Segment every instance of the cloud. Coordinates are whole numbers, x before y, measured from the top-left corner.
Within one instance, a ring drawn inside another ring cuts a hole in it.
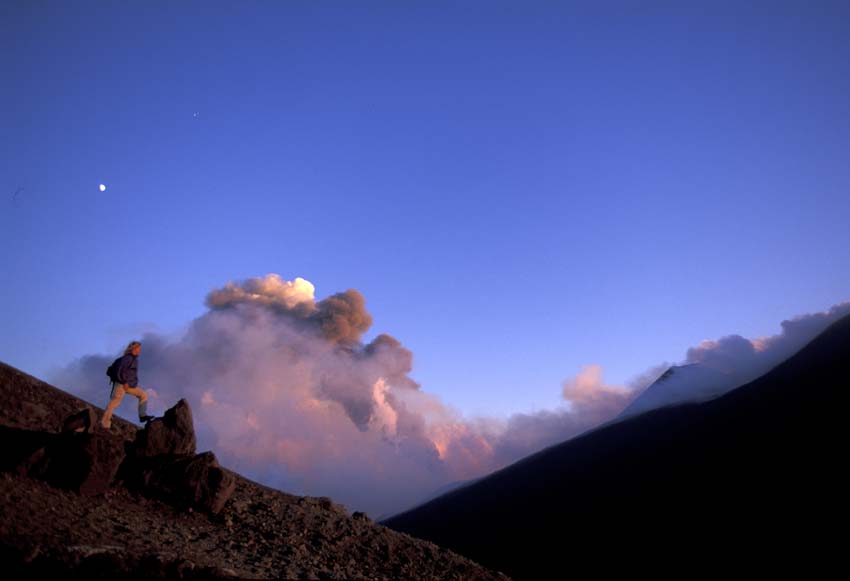
[[[752,360],[758,351],[752,342],[738,335],[730,335],[717,340],[704,340],[698,346],[687,349],[686,363],[697,363],[724,373],[732,373],[741,368],[741,361]]]
[[[283,280],[276,274],[270,274],[265,277],[248,279],[239,283],[229,282],[221,289],[214,290],[208,294],[206,304],[210,309],[218,311],[237,309],[246,306],[264,307],[280,315],[302,322],[304,326],[320,332],[327,340],[337,343],[353,343],[359,341],[361,336],[372,325],[372,318],[365,308],[365,299],[358,291],[351,289],[331,296],[317,303],[314,298],[315,287],[311,282],[299,277],[292,282]]]
[[[336,294],[319,302],[317,306],[317,311],[310,317],[321,329],[326,338],[335,342],[357,342],[365,331],[369,329],[372,323],[371,315],[365,309],[365,300],[359,292],[352,288],[344,292]]]
[[[518,413],[509,418],[505,428],[494,441],[494,463],[502,466],[552,445],[560,443],[598,426],[615,417],[659,374],[656,368],[635,377],[625,385],[606,384],[603,380],[603,370],[601,365],[593,364],[584,367],[575,377],[565,380],[562,384],[562,396],[568,405],[559,409],[542,411],[530,414]]]
[[[206,295],[207,311],[190,323],[182,336],[172,338],[156,332],[143,334],[139,383],[149,390],[151,411],[160,413],[183,397],[192,405],[200,449],[213,449],[223,464],[251,478],[291,493],[331,497],[354,510],[363,510],[378,518],[409,507],[449,483],[481,477],[540,449],[575,436],[617,416],[664,369],[653,368],[623,386],[604,383],[602,366],[588,365],[562,384],[563,405],[554,410],[515,414],[507,418],[465,418],[412,380],[413,354],[391,335],[379,334],[367,343],[362,339],[373,323],[363,296],[353,288],[316,301],[314,285],[301,277],[289,282],[273,274],[224,285]],[[688,356],[732,366],[742,357],[790,349],[794,338],[811,335],[819,327],[812,318],[784,322],[785,339],[767,338],[755,348],[736,339],[697,346]],[[116,354],[85,355],[51,376],[53,383],[104,406],[109,392],[104,371],[129,337],[116,344]]]
[[[597,364],[587,366],[573,379],[564,382],[562,392],[564,399],[570,401],[575,407],[589,409],[605,408],[608,404],[619,405],[621,398],[629,393],[628,389],[618,386],[604,384],[602,380],[602,367]]]
[[[206,305],[212,309],[225,309],[241,304],[248,304],[252,303],[269,307],[285,312],[297,311],[305,316],[315,310],[315,286],[299,276],[292,282],[283,280],[276,274],[270,274],[265,277],[247,279],[241,283],[229,282],[223,288],[214,290],[207,295]]]
[[[781,322],[781,330],[779,334],[752,339],[747,339],[739,335],[730,335],[717,340],[707,340],[687,350],[685,363],[696,363],[734,377],[738,384],[755,379],[794,354],[827,328],[831,324],[850,313],[850,300],[835,305],[825,312],[802,315]]]
[[[626,390],[601,383],[601,368],[593,365],[565,384],[564,393],[571,403],[556,412],[516,415],[508,419],[464,418],[412,380],[413,354],[391,335],[381,333],[365,344],[362,338],[373,322],[361,293],[352,289],[316,301],[314,285],[301,277],[289,282],[273,274],[230,283],[207,294],[207,311],[191,323],[183,336],[170,338],[152,331],[142,336],[141,385],[149,390],[152,409],[162,411],[184,396],[193,406],[200,447],[215,450],[224,464],[248,476],[293,493],[330,496],[354,510],[364,510],[375,516],[405,509],[450,482],[480,477],[543,447],[587,429],[627,399]],[[54,382],[102,405],[108,392],[103,371],[115,354],[84,356],[58,373]]]
[[[621,418],[666,406],[691,401],[702,401],[720,396],[761,376],[793,355],[821,333],[831,324],[850,313],[850,302],[844,302],[833,306],[828,311],[798,316],[781,322],[781,332],[775,335],[749,339],[736,334],[725,336],[716,340],[706,340],[687,350],[685,361],[661,382],[640,395],[623,413]]]

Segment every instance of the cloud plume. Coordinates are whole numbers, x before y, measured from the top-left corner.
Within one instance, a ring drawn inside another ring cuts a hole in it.
[[[160,413],[180,398],[186,398],[193,408],[200,449],[214,449],[224,466],[290,493],[329,496],[355,510],[363,510],[375,517],[386,516],[415,504],[449,483],[481,477],[542,448],[566,440],[616,416],[667,367],[654,367],[625,386],[605,384],[601,366],[589,365],[562,385],[563,404],[557,409],[502,418],[466,418],[420,387],[411,376],[414,355],[397,339],[385,333],[363,342],[372,322],[363,295],[353,288],[316,301],[314,285],[301,277],[289,282],[274,274],[226,284],[206,295],[207,311],[191,322],[183,336],[172,338],[153,332],[144,335],[140,369],[141,386],[149,388],[152,411]],[[50,377],[54,383],[102,406],[107,395],[104,370],[117,354],[84,355]],[[717,345],[701,345],[688,353],[688,357],[734,363],[748,347],[721,339]],[[769,339],[754,350],[790,349],[791,342]],[[816,328],[798,321],[787,323],[792,335]]]
[[[831,324],[850,313],[850,300],[835,305],[826,311],[798,316],[781,322],[781,332],[775,335],[762,337],[750,340],[738,335],[730,335],[717,340],[705,340],[698,345],[687,350],[685,363],[697,363],[720,372],[734,375],[737,381],[749,381],[763,374],[798,351],[822,332]]]
[[[155,332],[142,336],[141,386],[150,388],[151,407],[165,408],[181,397],[188,398],[194,409],[200,447],[216,450],[224,464],[254,478],[293,493],[331,496],[354,510],[366,510],[376,517],[406,508],[449,482],[479,477],[538,449],[589,428],[627,399],[627,391],[602,384],[600,367],[591,367],[565,386],[565,405],[559,411],[514,416],[508,419],[465,418],[420,387],[410,376],[414,355],[398,340],[384,332],[365,344],[362,338],[373,322],[361,293],[352,289],[316,301],[314,285],[301,277],[289,282],[274,274],[228,284],[207,294],[207,311],[192,322],[183,336],[171,340]],[[114,355],[86,355],[57,373],[53,381],[91,400],[104,403],[103,370]]]
[[[265,307],[272,311],[302,323],[305,328],[312,328],[333,343],[356,343],[372,324],[372,318],[365,308],[365,299],[358,291],[351,289],[331,296],[317,303],[314,298],[315,287],[308,281],[299,277],[292,281],[285,281],[274,273],[261,278],[252,278],[240,283],[229,282],[224,288],[212,291],[207,297],[206,305],[213,310],[237,309],[241,306],[250,305]]]

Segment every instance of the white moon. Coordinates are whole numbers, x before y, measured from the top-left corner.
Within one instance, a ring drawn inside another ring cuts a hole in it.
[[[99,186],[99,190],[102,192],[104,192],[106,190],[106,186],[104,184],[100,184]]]

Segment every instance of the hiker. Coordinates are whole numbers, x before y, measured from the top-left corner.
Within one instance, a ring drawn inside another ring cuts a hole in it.
[[[144,422],[151,421],[154,417],[147,414],[147,395],[138,385],[137,371],[138,367],[138,356],[141,350],[141,343],[133,340],[126,348],[122,357],[117,362],[117,367],[112,378],[111,399],[101,420],[101,426],[106,429],[111,429],[111,418],[114,411],[122,401],[125,393],[135,396],[138,400],[139,421]]]

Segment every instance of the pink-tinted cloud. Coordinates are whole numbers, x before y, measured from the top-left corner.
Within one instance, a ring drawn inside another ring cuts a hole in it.
[[[406,508],[449,482],[479,477],[542,447],[586,429],[626,395],[624,390],[602,384],[600,367],[592,365],[564,388],[573,405],[556,412],[515,416],[506,420],[464,418],[424,391],[410,376],[414,355],[392,336],[382,333],[366,345],[360,341],[372,322],[361,294],[353,289],[316,301],[314,285],[300,278],[290,282],[273,275],[227,284],[207,295],[208,311],[192,322],[184,336],[172,340],[154,332],[144,335],[141,365],[142,385],[150,390],[152,408],[164,409],[183,396],[193,405],[200,446],[215,450],[224,464],[245,474],[294,493],[331,496],[355,510],[365,510],[377,516]],[[85,356],[66,369],[56,381],[101,404],[107,391],[100,386],[104,368],[112,356]]]
[[[361,339],[372,323],[363,295],[353,289],[316,301],[314,285],[303,279],[288,282],[275,275],[229,283],[206,297],[209,310],[192,322],[183,336],[171,339],[153,331],[142,336],[141,385],[149,389],[152,411],[161,412],[183,397],[192,405],[201,449],[214,449],[223,464],[253,478],[292,493],[330,496],[354,510],[364,510],[376,517],[405,509],[452,482],[480,477],[552,444],[566,440],[616,416],[657,374],[654,369],[624,386],[605,384],[601,366],[591,364],[561,386],[565,402],[558,409],[528,414],[518,413],[506,419],[466,418],[424,390],[410,377],[414,355],[392,336],[383,333],[365,345]],[[104,370],[116,354],[84,356],[52,378],[55,383],[103,406],[108,395]],[[692,356],[720,362],[733,350],[722,340],[715,346],[704,345]],[[806,326],[792,321],[787,327],[795,332]]]

